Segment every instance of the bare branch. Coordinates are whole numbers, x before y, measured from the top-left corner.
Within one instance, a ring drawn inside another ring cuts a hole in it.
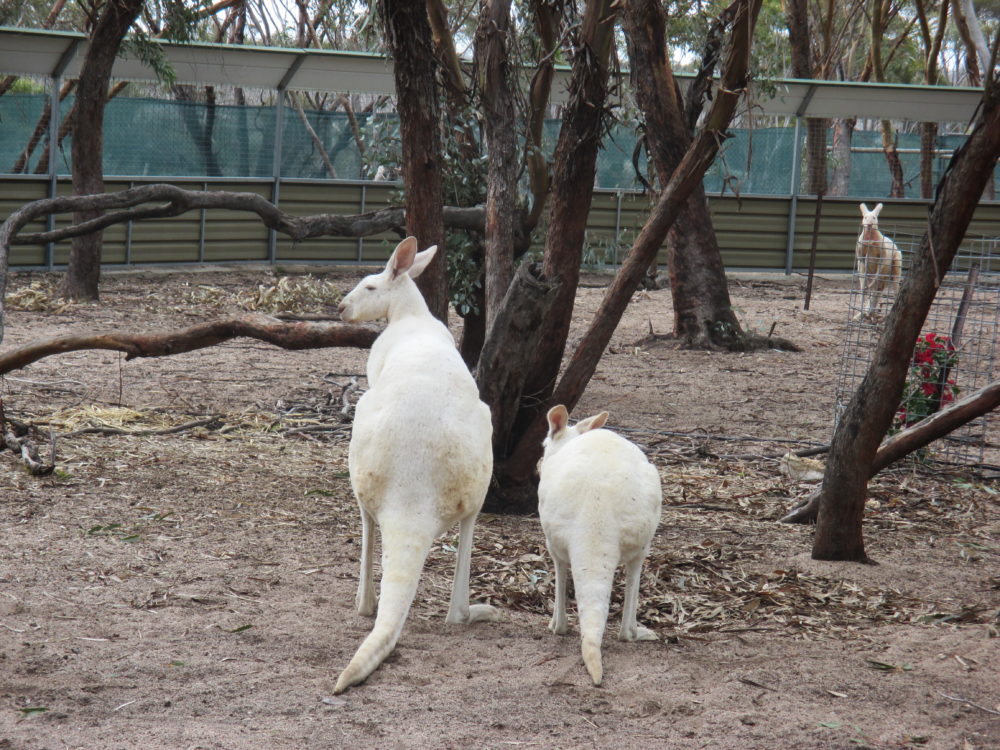
[[[257,339],[285,349],[294,350],[333,347],[369,348],[379,333],[375,330],[361,326],[307,322],[283,322],[264,314],[250,314],[242,316],[199,324],[186,329],[149,334],[118,332],[90,335],[71,335],[53,338],[25,346],[0,355],[0,375],[19,369],[48,356],[74,351],[99,349],[125,352],[126,359],[169,356],[212,346],[233,338],[243,337]]]

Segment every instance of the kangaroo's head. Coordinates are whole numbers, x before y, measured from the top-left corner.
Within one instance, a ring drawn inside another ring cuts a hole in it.
[[[436,245],[417,253],[417,239],[411,236],[398,243],[383,272],[367,276],[348,294],[344,297],[338,308],[343,321],[353,323],[389,318],[391,306],[403,304],[411,300],[414,294],[420,295],[412,280],[420,275],[433,259],[437,249]]]
[[[609,415],[606,411],[582,420],[573,426],[569,426],[569,416],[566,407],[560,404],[551,408],[547,415],[549,430],[547,436],[543,442],[544,454],[543,458],[549,458],[573,439],[589,431],[603,427],[607,420]]]
[[[879,203],[871,210],[868,209],[865,203],[861,203],[859,207],[862,215],[862,227],[866,230],[878,230],[878,216],[883,207],[883,203]]]

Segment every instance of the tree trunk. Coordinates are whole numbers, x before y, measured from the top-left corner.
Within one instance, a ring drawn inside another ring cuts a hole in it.
[[[405,192],[407,233],[417,237],[421,250],[436,244],[440,250],[430,265],[417,281],[432,313],[443,321],[448,319],[448,299],[443,222],[443,183],[440,130],[440,106],[437,88],[437,68],[425,2],[421,0],[381,0],[380,6],[389,48],[394,61],[394,71],[402,146],[402,174]]]
[[[197,101],[195,85],[179,85],[171,87],[176,100],[190,105],[181,107],[180,112],[194,149],[201,155],[201,165],[206,176],[218,176],[222,174],[217,155],[213,146],[215,114],[215,100],[213,87],[206,87],[206,107],[201,107]],[[201,117],[202,113],[205,118],[203,122]]]
[[[891,178],[890,197],[897,198],[905,197],[905,183],[903,170],[896,144],[892,124],[884,119],[881,123],[881,131],[883,148]]]
[[[563,8],[563,0],[532,0],[531,4],[537,34],[538,50],[536,57],[539,61],[531,82],[528,100],[528,123],[525,160],[530,186],[531,204],[523,225],[527,234],[534,230],[541,218],[547,201],[551,176],[545,154],[542,149],[543,132],[554,73],[556,45],[558,41],[559,21]]]
[[[732,309],[725,272],[703,185],[697,185],[668,232],[668,267],[675,317],[674,334],[684,346],[694,348],[724,347],[742,335],[740,324]],[[637,101],[644,116],[647,146],[653,159],[661,186],[666,186],[692,140],[666,48],[666,14],[661,4],[653,0],[626,0],[623,15]]]
[[[806,151],[806,166],[807,172],[805,184],[805,191],[812,195],[826,194],[827,188],[827,136],[830,123],[829,119],[809,118],[805,121],[807,126]]]
[[[789,33],[792,76],[799,79],[812,79],[814,74],[810,44],[809,12],[807,0],[789,0],[786,6],[786,17]],[[804,187],[807,193],[817,195],[827,193],[826,174],[826,149],[829,121],[824,119],[807,118],[806,156],[807,174]],[[801,165],[793,165],[793,169],[799,169]]]
[[[832,155],[832,175],[829,188],[831,196],[844,196],[849,194],[852,163],[852,147],[853,135],[856,123],[856,118],[835,119],[834,124]]]
[[[91,35],[90,41],[77,86],[72,144],[72,180],[76,195],[103,193],[103,122],[109,78],[118,50],[127,31],[138,16],[143,4],[142,0],[110,0],[105,5]],[[100,232],[73,239],[68,267],[59,291],[63,296],[75,299],[98,299],[102,240]],[[83,212],[73,215],[77,223],[100,216],[99,212]]]
[[[900,399],[914,345],[937,289],[937,282],[948,270],[968,226],[986,181],[991,177],[1000,151],[1000,86],[993,82],[987,87],[971,133],[965,144],[955,153],[939,185],[925,236],[886,320],[869,369],[842,416],[833,439],[821,492],[817,527],[812,554],[814,559],[868,561],[862,534],[862,521],[867,485],[878,446],[889,427]]]
[[[517,132],[511,64],[510,35],[510,0],[484,0],[475,42],[475,57],[482,103],[486,149],[489,156],[486,203],[486,220],[484,249],[485,305],[483,311],[487,332],[497,317],[514,273],[514,232],[517,219],[516,184],[520,165],[517,156]]]
[[[917,0],[915,6],[925,53],[924,77],[926,85],[938,85],[938,59],[948,23],[950,0],[939,0],[938,20],[936,29],[932,32],[923,0]],[[934,184],[933,170],[938,129],[937,122],[925,122],[920,124],[921,142],[920,173],[921,196],[926,199],[931,198]]]
[[[525,486],[533,486],[532,478],[540,446],[523,443],[522,435],[534,422],[543,416],[560,367],[572,316],[581,263],[584,236],[596,171],[596,161],[607,114],[606,103],[610,53],[613,38],[615,15],[611,0],[588,0],[573,57],[573,69],[569,87],[570,100],[566,107],[555,154],[550,201],[551,209],[541,278],[557,286],[551,308],[540,325],[539,336],[516,417],[502,415],[494,421],[502,425],[512,425],[510,434],[494,433],[496,492],[519,495]],[[495,328],[488,332],[486,347],[491,346],[489,338],[503,333]],[[515,446],[513,454],[504,455],[503,446]],[[493,502],[501,507],[506,504],[502,496]],[[505,304],[517,304],[517,300],[507,297]]]
[[[934,178],[933,171],[938,130],[938,124],[934,122],[922,122],[920,126],[921,142],[920,165],[920,173],[921,195],[924,199],[930,199],[933,195]]]

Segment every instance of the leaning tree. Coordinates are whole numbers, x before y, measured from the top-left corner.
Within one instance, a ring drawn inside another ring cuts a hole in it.
[[[955,152],[938,186],[935,200],[927,221],[927,228],[886,320],[868,370],[838,423],[831,446],[819,499],[817,525],[812,554],[813,558],[868,562],[861,528],[867,487],[880,444],[890,426],[901,397],[912,352],[940,281],[948,271],[987,183],[992,178],[1000,153],[1000,85],[997,55],[1000,33],[995,38],[983,95],[972,124],[972,130],[963,146]]]

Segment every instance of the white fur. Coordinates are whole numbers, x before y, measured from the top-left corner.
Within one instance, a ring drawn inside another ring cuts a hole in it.
[[[879,203],[870,212],[865,204],[861,202],[862,228],[856,244],[856,255],[859,280],[859,290],[862,296],[861,309],[855,318],[873,313],[881,293],[887,291],[890,297],[894,297],[898,289],[901,273],[901,254],[894,242],[879,231],[877,218],[884,204]],[[867,296],[867,308],[865,302]]]
[[[659,521],[662,495],[659,473],[635,444],[602,427],[608,417],[607,411],[569,427],[567,409],[560,404],[548,412],[549,431],[540,468],[539,515],[555,570],[555,604],[549,627],[556,634],[566,633],[566,594],[567,568],[571,569],[578,605],[583,659],[594,684],[599,686],[603,677],[601,645],[609,609],[614,572],[621,563],[626,567],[626,588],[619,639],[626,641],[656,640],[654,632],[636,624],[640,572]]]
[[[335,694],[365,680],[391,652],[398,639],[416,591],[423,564],[435,538],[458,523],[460,530],[456,569],[447,623],[465,623],[496,619],[497,611],[489,605],[468,605],[473,523],[484,501],[492,471],[491,416],[447,328],[431,314],[413,279],[433,260],[436,246],[417,254],[415,238],[409,237],[398,245],[383,272],[366,277],[340,304],[341,318],[349,323],[387,318],[388,325],[373,345],[367,364],[369,389],[357,403],[349,452],[350,480],[360,507],[362,524],[361,572],[356,603],[360,615],[372,615],[377,606],[373,585],[373,525],[378,525],[382,541],[382,577],[375,625],[335,684]]]

